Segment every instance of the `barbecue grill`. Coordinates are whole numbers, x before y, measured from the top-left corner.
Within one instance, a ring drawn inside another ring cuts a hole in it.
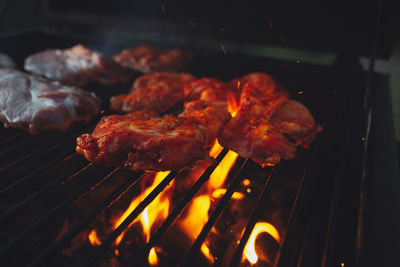
[[[267,222],[277,228],[279,239],[266,234],[258,236],[255,251],[258,257],[257,266],[365,266],[379,263],[383,266],[394,266],[398,261],[399,241],[399,199],[396,193],[398,186],[395,158],[391,146],[393,129],[382,132],[382,118],[388,118],[390,112],[384,108],[388,97],[388,76],[372,72],[375,52],[370,55],[370,70],[364,71],[360,65],[343,63],[341,56],[335,64],[327,66],[251,55],[239,49],[226,51],[207,49],[204,42],[194,43],[192,38],[182,41],[173,38],[163,42],[152,37],[149,42],[162,47],[178,46],[192,50],[197,55],[187,72],[199,77],[215,77],[226,80],[255,71],[270,73],[291,93],[292,98],[305,104],[324,129],[310,148],[300,148],[296,160],[284,161],[278,165],[262,168],[249,159],[237,158],[219,187],[221,194],[208,197],[209,205],[204,222],[198,227],[198,233],[192,239],[180,228],[194,203],[209,191],[213,171],[219,167],[230,152],[225,148],[216,156],[217,164],[164,174],[159,183],[150,186],[155,179],[155,174],[128,171],[121,168],[107,168],[90,163],[75,152],[75,140],[80,134],[92,131],[102,115],[111,114],[107,100],[112,96],[129,90],[129,85],[110,88],[91,83],[85,88],[96,92],[103,100],[101,113],[90,124],[76,123],[64,133],[48,132],[32,135],[17,129],[0,129],[1,223],[0,237],[2,261],[13,266],[111,266],[154,265],[149,256],[152,252],[157,254],[157,264],[189,266],[224,265],[235,266],[252,264],[244,252],[258,222]],[[62,16],[57,27],[44,27],[2,34],[0,49],[12,57],[20,68],[26,56],[48,48],[67,48],[79,43],[110,56],[124,48],[140,44],[144,41],[123,31],[114,31],[106,35],[92,30],[90,36],[75,29],[68,14]],[[146,236],[138,222],[154,200],[168,198],[170,202],[165,218],[156,220]],[[52,1],[45,1],[50,22],[65,7],[61,4],[53,9]],[[111,226],[115,217],[120,215],[140,195],[140,199],[115,228]],[[94,228],[97,234],[94,241],[88,239]],[[75,13],[72,17],[74,23],[83,23]],[[375,38],[380,27],[376,24]],[[124,239],[115,244],[122,234]]]

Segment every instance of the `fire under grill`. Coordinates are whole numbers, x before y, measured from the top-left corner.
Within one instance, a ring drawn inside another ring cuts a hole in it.
[[[49,132],[32,135],[16,129],[0,129],[0,165],[1,187],[0,193],[1,225],[0,235],[2,260],[19,266],[89,266],[186,265],[226,265],[233,266],[253,264],[263,266],[352,266],[356,260],[357,224],[362,223],[358,216],[360,193],[360,157],[363,143],[362,132],[364,118],[360,116],[365,83],[365,73],[358,69],[347,69],[341,66],[322,67],[293,62],[277,61],[255,57],[195,49],[197,56],[189,72],[199,77],[212,76],[227,80],[241,74],[259,71],[271,73],[291,92],[293,98],[305,103],[324,129],[310,149],[300,149],[295,160],[264,168],[225,149],[215,152],[218,165],[200,165],[180,172],[148,173],[127,171],[121,168],[107,168],[90,163],[75,152],[75,139],[81,134],[92,130],[101,116],[86,125],[77,123],[64,133]],[[3,38],[5,43],[17,44],[6,52],[21,62],[30,53],[52,47],[63,48],[81,42],[107,54],[132,45],[134,42],[106,44],[87,39],[48,33],[29,32]],[[106,89],[96,85],[103,102],[103,114],[109,113],[107,106],[109,97],[126,88]],[[29,50],[19,45],[25,42],[31,43]]]

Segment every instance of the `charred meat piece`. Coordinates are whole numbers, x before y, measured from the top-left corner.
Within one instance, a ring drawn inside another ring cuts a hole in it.
[[[288,98],[288,93],[283,90],[273,91],[272,89],[270,94],[264,94],[264,91],[260,91],[250,84],[246,84],[243,88],[239,109],[236,115],[224,128],[218,139],[221,145],[236,152],[241,156],[252,159],[264,167],[268,165],[279,163],[281,158],[288,159],[292,159],[295,157],[296,145],[290,142],[283,134],[280,127],[274,124],[270,120],[274,113]]]
[[[94,94],[75,87],[69,87],[62,85],[57,82],[52,82],[40,77],[23,73],[19,71],[11,69],[0,69],[0,119],[4,124],[5,128],[10,126],[22,128],[32,133],[36,133],[40,131],[49,129],[54,130],[64,130],[68,128],[73,121],[89,121],[93,116],[99,112],[100,103],[100,99]]]
[[[115,96],[111,98],[111,109],[116,111],[131,112],[143,109],[148,109],[159,113],[167,111],[177,103],[184,99],[184,94],[183,87],[188,83],[195,79],[192,75],[181,73],[177,74],[173,73],[156,73],[152,74],[146,75],[140,77],[135,81],[129,94]]]
[[[0,68],[15,68],[15,64],[13,60],[8,56],[2,53],[0,53]]]
[[[110,85],[128,82],[132,76],[132,72],[129,70],[123,67],[113,60],[106,57],[99,53],[90,50],[82,45],[77,45],[71,48],[63,50],[55,49],[51,49],[31,55],[25,61],[25,70],[44,77],[61,82],[62,84],[81,87],[90,82],[97,82],[106,85]]]
[[[302,104],[296,101],[292,100],[287,100],[281,107],[277,109],[273,116],[271,120],[274,123],[279,125],[283,134],[293,141],[298,145],[308,146],[314,139],[316,134],[322,131],[322,126],[316,124],[309,110]]]
[[[143,45],[123,50],[113,57],[118,62],[123,66],[143,73],[148,74],[156,72],[175,72],[184,71],[187,67],[192,58],[192,53],[186,52],[182,50],[176,49],[165,51],[161,49],[151,46],[147,45]]]
[[[108,166],[116,166],[120,165],[132,170],[147,170],[152,171],[179,170],[186,167],[190,167],[195,162],[199,160],[209,160],[208,151],[211,145],[230,116],[223,105],[208,104],[201,101],[196,101],[192,103],[187,103],[185,111],[177,117],[169,115],[162,117],[158,117],[150,112],[139,111],[125,115],[114,115],[103,118],[96,127],[93,133],[81,135],[77,140],[77,152],[85,156],[89,161]]]

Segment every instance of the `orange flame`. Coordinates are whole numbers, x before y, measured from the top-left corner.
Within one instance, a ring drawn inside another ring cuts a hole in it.
[[[193,240],[197,238],[202,228],[208,220],[208,213],[211,206],[211,193],[214,192],[215,196],[219,196],[227,190],[223,188],[220,188],[224,183],[230,170],[239,155],[232,151],[228,151],[228,152],[210,176],[210,180],[208,182],[208,194],[200,195],[193,199],[188,209],[187,216],[180,222],[180,226],[184,233]],[[201,251],[210,262],[214,264],[214,258],[207,245],[204,242],[201,247]],[[216,140],[209,154],[211,156],[216,157],[223,149]]]
[[[157,219],[164,219],[168,216],[169,206],[169,200],[166,195],[169,190],[167,188],[171,187],[173,183],[171,183],[168,187],[149,204],[143,211],[131,224],[131,225],[139,220],[143,228],[143,231],[146,237],[146,241],[148,242],[150,238],[150,234],[151,228],[154,223]],[[167,171],[165,172],[158,172],[155,177],[153,183],[150,187],[145,190],[145,192],[133,200],[132,201],[129,206],[123,214],[115,221],[114,226],[115,230],[132,212],[150,193],[171,171]],[[148,260],[150,265],[154,265],[157,264],[158,260],[156,252],[153,247],[150,251]],[[122,240],[128,228],[119,235],[115,241],[115,246],[118,247]],[[116,255],[119,254],[117,249],[115,249]]]
[[[194,240],[200,234],[201,230],[204,225],[208,220],[208,211],[211,205],[211,198],[207,195],[202,195],[193,199],[188,211],[188,215],[185,219],[180,222],[180,225],[185,234]],[[214,259],[207,245],[203,243],[201,247],[201,250],[208,260],[210,260],[212,263]]]
[[[209,249],[207,245],[203,243],[201,246],[200,250],[202,251],[202,252],[211,263],[214,263],[214,258]]]
[[[209,153],[209,156],[216,158],[223,149],[223,148],[219,143],[217,139],[216,139],[213,146],[212,147]]]
[[[155,249],[153,248],[155,247],[151,248],[150,253],[149,251],[148,261],[150,265],[156,265],[158,263],[158,259]]]
[[[230,113],[232,117],[235,117],[239,108],[239,104],[236,99],[234,94],[229,94],[227,100],[228,112]],[[238,89],[240,85],[240,81],[238,81]]]
[[[265,222],[259,222],[257,223],[256,223],[243,252],[244,256],[251,264],[255,264],[258,260],[258,257],[255,250],[255,243],[258,236],[260,234],[264,232],[269,234],[270,235],[280,244],[281,241],[280,236],[277,230],[272,224]]]
[[[88,238],[92,246],[97,246],[101,245],[101,242],[97,235],[97,232],[94,230],[93,230],[89,233]]]
[[[228,151],[228,152],[222,160],[219,165],[218,165],[210,176],[210,179],[208,183],[209,188],[213,190],[221,187],[225,181],[230,170],[236,161],[238,154],[232,151]]]
[[[165,219],[168,214],[169,206],[169,200],[165,198],[165,193],[169,190],[164,190],[161,194],[154,199],[153,202],[149,204],[139,217],[134,220],[132,224],[140,220],[145,234],[148,240],[150,236],[150,231],[151,227],[156,219],[160,216]],[[139,196],[132,201],[126,211],[118,218],[114,224],[114,229],[116,229],[132,212],[139,204],[143,199],[147,197],[150,193],[171,171],[167,171],[165,172],[158,172],[156,175],[153,183],[150,187],[146,189],[144,193]],[[126,230],[115,240],[115,245],[118,246],[122,240]],[[173,184],[172,184],[167,187],[169,187]]]
[[[212,197],[215,198],[220,198],[225,194],[227,190],[224,188],[219,188],[221,189],[217,189],[212,193]],[[244,198],[244,194],[243,194],[239,192],[234,192],[232,196],[232,200],[233,199],[239,200]]]
[[[210,207],[211,203],[210,197],[207,195],[202,195],[194,198],[189,208],[188,215],[181,223],[182,229],[186,234],[194,239],[198,236],[203,226],[208,220],[208,211]]]

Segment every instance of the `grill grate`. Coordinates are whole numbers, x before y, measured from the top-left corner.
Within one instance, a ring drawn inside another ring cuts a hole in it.
[[[1,185],[0,196],[4,203],[0,202],[3,212],[0,218],[2,244],[0,252],[4,259],[31,266],[80,264],[84,266],[95,265],[114,241],[141,213],[180,173],[170,173],[154,189],[130,214],[120,225],[105,237],[100,246],[93,247],[83,260],[73,259],[60,260],[66,257],[59,252],[72,241],[78,234],[91,225],[100,214],[113,208],[115,203],[139,185],[145,175],[143,172],[128,172],[119,168],[102,168],[88,162],[74,152],[75,139],[79,134],[91,131],[99,117],[89,125],[76,124],[64,134],[46,133],[33,136],[16,129],[0,129],[0,165]],[[268,202],[279,188],[279,182],[286,179],[297,182],[288,214],[290,214],[283,233],[283,240],[275,259],[275,266],[284,266],[303,263],[308,259],[307,254],[318,255],[315,259],[324,265],[337,260],[336,256],[332,254],[332,239],[329,233],[336,221],[339,207],[337,199],[340,194],[346,162],[343,156],[351,149],[352,139],[342,145],[340,140],[353,126],[345,119],[349,111],[348,106],[358,106],[357,101],[346,101],[346,99],[355,100],[363,88],[364,74],[357,73],[352,80],[339,79],[347,70],[324,69],[271,61],[258,58],[218,55],[205,53],[201,60],[194,64],[192,73],[199,76],[218,76],[221,69],[227,70],[221,75],[230,78],[240,75],[243,67],[247,73],[260,70],[272,73],[279,78],[289,76],[287,87],[291,89],[291,84],[298,85],[307,96],[293,94],[312,108],[313,114],[318,114],[318,121],[325,121],[323,137],[318,137],[311,150],[300,150],[298,159],[290,162],[284,162],[277,166],[261,169],[250,160],[238,159],[225,194],[218,202],[201,231],[181,259],[176,259],[176,263],[185,266],[196,260],[201,246],[223,214],[239,185],[246,176],[255,173],[264,177],[256,203],[245,223],[237,245],[228,261],[215,263],[233,266],[240,265],[244,248],[256,223],[262,216]],[[148,242],[134,254],[126,265],[144,265],[150,250],[160,242],[177,219],[209,179],[217,165],[207,168],[179,200],[161,225],[150,237]],[[31,240],[32,235],[67,212],[81,209],[80,201],[87,199],[88,195],[118,177],[122,177],[122,182],[106,195],[88,212],[74,221],[62,235],[37,245],[37,240]],[[306,216],[325,208],[328,213],[320,218],[316,224],[320,223],[321,233],[317,234],[305,226],[308,222]],[[34,212],[33,220],[21,225],[13,225],[20,215],[28,211]],[[26,242],[32,245],[31,252],[25,255],[22,249]],[[219,164],[227,153],[226,148],[216,157]],[[312,243],[317,241],[323,251],[315,252]],[[326,84],[326,80],[333,77],[341,82]],[[104,92],[103,98],[107,99],[116,92]],[[36,203],[40,201],[45,202],[50,199],[50,203],[37,207]],[[57,193],[63,190],[69,194],[57,196]],[[327,86],[326,92],[319,90],[322,85]],[[315,201],[320,202],[319,206],[309,204]],[[58,35],[56,44],[63,43]],[[316,198],[312,193],[321,190]],[[212,67],[205,63],[216,62]],[[237,61],[244,64],[229,64]],[[23,51],[28,55],[34,51]],[[350,122],[358,118],[353,115]],[[340,84],[342,91],[336,91]],[[359,90],[345,90],[354,87]],[[341,125],[343,121],[347,122],[346,126]],[[64,45],[71,43],[69,39]]]
[[[97,168],[91,163],[87,164],[75,153],[62,155],[49,161],[35,171],[24,176],[6,187],[1,191],[1,195],[8,193],[28,180],[45,171],[50,171],[57,162],[75,161],[80,163],[73,169],[56,179],[52,180],[4,213],[0,218],[2,223],[10,219],[24,208],[30,205],[42,195],[61,183],[68,181],[79,175],[88,176],[84,174],[91,168]],[[90,213],[74,225],[60,238],[40,253],[29,265],[38,266],[47,261],[55,252],[66,244],[96,217],[100,212],[109,207],[143,177],[143,173],[138,172],[110,195]],[[79,191],[74,192],[37,220],[2,246],[0,250],[2,255],[6,255],[22,241],[37,229],[78,199],[85,197],[85,195],[108,179],[112,179],[113,175],[121,169],[115,168],[102,178],[92,177],[83,185]],[[86,266],[94,263],[107,249],[114,241],[141,213],[163,190],[178,174],[171,172],[132,212],[114,231],[107,235],[101,246],[95,248],[82,264]],[[160,239],[207,180],[217,165],[207,168],[166,219],[141,252],[137,253],[132,265],[144,264],[149,251]],[[231,184],[190,249],[180,265],[188,265],[199,251],[202,244],[234,193],[237,189],[239,184],[244,178],[245,172],[249,165],[248,161],[243,160]],[[255,224],[259,218],[260,213],[279,171],[279,166],[271,168],[269,177],[266,181],[264,189],[252,216],[249,221],[231,263],[232,267],[238,265],[242,256],[243,249]],[[8,165],[13,166],[24,161],[29,161],[33,158],[43,156],[51,150],[47,148],[34,153],[29,153],[29,157],[15,161]],[[216,158],[219,164],[228,151],[224,149]],[[24,142],[29,142],[30,136],[26,136],[25,140],[18,145],[22,147]],[[58,143],[50,146],[54,150],[62,144]],[[312,151],[315,158],[317,148]],[[298,199],[293,209],[296,211]],[[300,190],[297,196],[301,196]]]

